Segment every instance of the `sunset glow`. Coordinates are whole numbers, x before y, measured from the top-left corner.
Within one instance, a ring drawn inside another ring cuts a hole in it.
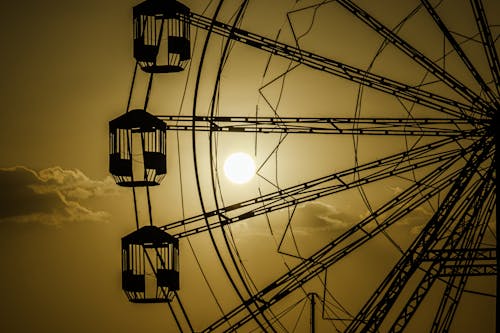
[[[229,156],[224,163],[224,173],[227,178],[232,182],[238,184],[242,184],[246,183],[252,179],[255,173],[255,164],[252,158],[247,153],[237,152],[239,153],[234,153]]]

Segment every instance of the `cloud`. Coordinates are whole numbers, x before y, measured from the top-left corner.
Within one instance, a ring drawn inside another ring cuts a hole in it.
[[[397,195],[401,194],[403,191],[403,189],[401,187],[397,186],[389,186],[388,188],[392,193],[394,196]]]
[[[318,201],[304,203],[298,206],[291,220],[287,233],[291,232],[295,235],[300,235],[309,236],[315,234],[322,234],[326,236],[346,230],[359,220],[357,215],[341,211],[337,207]],[[259,236],[267,236],[271,233],[268,223],[262,218],[258,224],[255,220],[244,220],[230,226],[239,233],[246,235]],[[288,218],[283,215],[272,220],[270,224],[273,232],[277,235],[281,235],[284,233],[288,223]],[[280,213],[286,213],[286,210],[281,210]]]
[[[65,170],[59,167],[50,168],[44,169],[38,172],[38,177],[43,183],[41,184],[33,185],[33,189],[39,193],[48,193],[58,191],[64,194],[65,197],[69,199],[87,199],[91,197],[113,195],[118,193],[118,188],[112,178],[108,177],[102,181],[90,180],[81,170]]]
[[[297,207],[288,228],[286,228],[286,223],[288,219],[276,229],[276,235],[283,238],[278,240],[280,244],[279,249],[280,253],[294,256],[307,257],[348,229],[358,221],[357,215],[351,212],[343,211],[339,207],[318,201],[303,203]]]
[[[337,207],[321,202],[314,202],[306,203],[298,207],[298,209],[292,223],[294,230],[305,232],[333,232],[344,231],[355,223],[356,219],[355,215],[340,211]]]
[[[52,225],[60,225],[71,222],[89,221],[98,222],[108,221],[109,213],[102,211],[94,211],[84,205],[82,201],[96,197],[116,195],[120,192],[110,176],[103,180],[92,180],[79,170],[69,170],[58,167],[49,168],[38,171],[22,166],[7,168],[0,168],[0,185],[2,189],[0,193],[0,222],[37,223]]]

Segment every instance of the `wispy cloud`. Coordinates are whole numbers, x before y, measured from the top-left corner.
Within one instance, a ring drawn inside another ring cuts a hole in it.
[[[307,232],[336,232],[345,230],[353,224],[356,219],[356,215],[341,211],[337,207],[321,202],[316,201],[307,203],[300,206],[297,211],[296,216],[292,222],[294,229],[298,229]]]
[[[95,211],[84,205],[83,201],[92,198],[119,194],[119,189],[110,177],[103,180],[92,180],[79,170],[71,170],[55,167],[45,169],[38,171],[22,166],[8,168],[0,168],[0,185],[2,189],[0,193],[0,222],[37,223],[52,225],[60,225],[71,222],[86,221],[102,222],[108,220],[109,214],[103,211]]]

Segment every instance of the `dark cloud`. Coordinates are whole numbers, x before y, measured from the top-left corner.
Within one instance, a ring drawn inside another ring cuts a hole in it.
[[[0,222],[29,222],[53,225],[59,225],[70,222],[85,221],[108,221],[108,213],[101,211],[94,211],[84,205],[82,201],[95,197],[114,195],[118,193],[118,188],[110,177],[100,181],[92,180],[79,170],[66,170],[59,167],[54,167],[37,171],[21,166],[9,168],[0,168],[0,185],[2,189],[0,193]]]

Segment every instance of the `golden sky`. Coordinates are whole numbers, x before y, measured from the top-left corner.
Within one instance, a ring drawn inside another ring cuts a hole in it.
[[[1,1],[0,6],[0,100],[3,106],[0,115],[0,266],[0,332],[175,332],[175,325],[166,305],[131,305],[121,290],[120,239],[136,228],[131,190],[118,187],[108,173],[108,122],[125,112],[135,61],[132,55],[132,8],[138,1],[109,0],[65,1]],[[209,160],[211,147],[206,133],[196,134],[196,151],[203,201],[208,211],[220,204],[228,205],[291,186],[390,155],[436,139],[380,136],[360,137],[356,149],[351,136],[255,134],[216,133],[217,203],[214,199]],[[234,44],[221,77],[217,106],[218,115],[258,116],[331,117],[353,117],[358,105],[361,117],[406,117],[410,103],[367,88],[360,93],[358,84],[293,63],[241,44]],[[278,0],[274,1],[250,1],[240,28],[271,38],[293,46],[296,34],[300,48],[412,85],[424,84],[428,90],[463,103],[463,97],[426,74],[425,70],[391,45],[375,56],[384,39],[334,2]],[[270,213],[271,223],[263,215],[232,225],[232,236],[244,265],[259,290],[301,261],[291,256],[307,257],[370,213],[358,190],[351,190],[299,205],[292,218],[293,233],[287,227],[292,208]],[[357,312],[401,254],[392,241],[405,250],[433,213],[439,199],[432,199],[404,218],[385,235],[380,235],[298,291],[274,308],[275,314],[312,291],[322,295],[324,278],[329,288],[324,304],[333,305],[337,299],[352,315]],[[216,258],[212,242],[206,233],[181,239],[181,296],[195,327],[200,330],[220,317],[218,306],[207,287],[198,262],[225,312],[240,304]],[[168,174],[161,186],[151,189],[154,222],[159,226],[201,213],[194,172],[191,132],[168,132]],[[193,56],[191,71],[155,77],[148,112],[158,115],[192,115],[194,81],[205,34],[192,28]],[[398,31],[399,35],[478,94],[480,88],[452,51],[443,60],[443,36],[422,7]],[[493,89],[468,0],[443,0],[437,10]],[[495,323],[494,298],[467,293],[452,332],[493,332]],[[418,4],[417,0],[354,1],[393,30]],[[431,169],[424,169],[362,187],[367,199],[374,208],[403,191]],[[221,172],[224,159],[234,151],[244,151],[255,158],[260,174],[248,184],[236,185],[226,180]],[[207,116],[223,40],[214,36],[209,46],[201,82],[197,114]],[[426,331],[440,298],[432,292],[408,332]],[[484,4],[498,52],[500,7],[497,0],[484,0]],[[289,331],[297,323],[297,332],[308,332],[308,314],[295,307],[282,321]],[[494,278],[472,278],[467,288],[487,294],[494,293]],[[131,108],[142,106],[147,76],[139,72]],[[212,14],[215,6],[205,1],[184,1],[193,12]],[[318,333],[346,327],[341,321],[324,320],[318,317]],[[410,106],[412,117],[440,117],[447,116],[420,106]],[[220,15],[222,21],[231,19],[239,1],[227,1]],[[145,191],[138,190],[141,221],[146,221]],[[339,320],[349,314],[336,310],[327,314]],[[216,244],[223,244],[222,235],[216,232]],[[444,44],[444,53],[451,50],[450,44]],[[222,247],[223,257],[228,260],[227,250]],[[185,101],[180,102],[186,86]]]

